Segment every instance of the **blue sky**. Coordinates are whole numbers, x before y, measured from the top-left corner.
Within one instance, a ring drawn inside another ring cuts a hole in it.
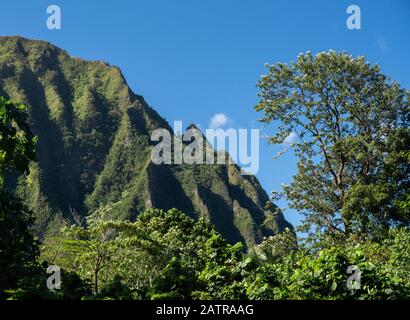
[[[135,92],[144,96],[147,102],[171,123],[175,120],[182,120],[184,124],[195,123],[206,129],[215,113],[223,113],[229,120],[226,127],[241,128],[255,128],[260,117],[252,108],[258,102],[256,83],[265,72],[264,63],[288,62],[295,59],[299,53],[309,50],[313,53],[330,50],[346,51],[353,55],[365,55],[368,61],[379,64],[383,72],[398,81],[404,88],[410,88],[410,1],[341,1],[311,1],[199,0],[103,1],[79,0],[59,1],[31,1],[3,0],[1,6],[0,35],[17,35],[49,41],[65,49],[72,55],[91,60],[103,60],[121,68],[130,86]],[[278,190],[281,183],[289,183],[296,168],[296,160],[290,151],[275,161],[271,159],[284,146],[269,146],[261,140],[260,169],[257,176],[268,193],[274,189]],[[53,4],[59,5],[62,12],[62,30],[50,30],[46,28],[47,6]],[[362,30],[349,30],[346,26],[346,8],[351,4],[360,5]],[[287,209],[285,216],[295,226],[301,219],[296,212]],[[276,130],[273,125],[263,130],[268,133]],[[286,207],[286,202],[280,202],[279,206]]]

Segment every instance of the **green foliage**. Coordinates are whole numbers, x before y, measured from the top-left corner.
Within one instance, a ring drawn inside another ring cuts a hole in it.
[[[410,261],[409,257],[410,239],[410,233],[408,229],[391,229],[388,237],[380,243],[367,240],[363,242],[351,238],[336,245],[325,240],[320,240],[320,246],[313,249],[309,247],[294,250],[279,261],[272,263],[265,263],[260,267],[245,280],[248,294],[250,299],[357,299],[361,300],[374,299],[410,299]],[[349,275],[347,271],[349,266],[357,266],[361,273],[360,288],[351,290],[347,285]]]
[[[29,207],[35,209],[35,222],[31,211],[14,195],[0,190],[0,299],[410,299],[410,213],[409,178],[410,142],[408,93],[382,74],[378,67],[333,51],[313,57],[310,53],[300,55],[296,63],[269,66],[269,73],[260,81],[261,97],[257,110],[265,113],[264,122],[279,120],[281,126],[271,142],[282,142],[291,131],[300,139],[291,143],[300,159],[294,182],[284,190],[293,207],[307,214],[303,231],[316,231],[306,241],[297,243],[293,230],[287,229],[279,210],[272,205],[255,177],[241,177],[238,166],[154,166],[150,161],[150,134],[154,128],[169,126],[142,99],[131,92],[118,69],[99,62],[87,62],[71,58],[65,52],[46,43],[6,37],[0,39],[0,74],[4,93],[37,107],[29,112],[40,138],[41,150],[39,163],[28,165],[35,157],[35,138],[28,129],[26,107],[0,97],[0,185],[3,189],[4,176],[15,169],[24,175],[18,178],[17,192]],[[46,287],[46,266],[56,263],[62,270],[62,289],[50,291]],[[353,289],[346,285],[351,265],[361,271],[361,286]],[[33,232],[42,239],[39,258],[39,241],[34,238]],[[25,50],[25,55],[17,54],[17,50]],[[145,206],[163,208],[145,210]]]
[[[36,160],[35,150],[36,138],[32,133],[27,123],[26,105],[15,103],[0,96],[0,187],[2,187],[6,173],[14,169],[16,169],[23,173],[29,173],[29,162]]]
[[[195,275],[195,271],[191,269],[179,258],[173,257],[155,279],[149,294],[152,300],[167,299],[180,299],[189,298],[193,289],[196,285],[197,280]]]
[[[26,106],[11,101],[0,96],[0,241],[1,245],[0,250],[0,264],[2,272],[0,276],[0,292],[7,289],[13,288],[17,282],[28,278],[27,273],[31,272],[32,268],[36,267],[35,259],[38,255],[38,242],[33,239],[32,228],[35,221],[31,211],[16,197],[12,194],[3,190],[3,186],[7,173],[16,170],[23,174],[29,174],[30,161],[36,161],[35,146],[38,139],[32,133],[27,122],[28,115]],[[0,293],[0,297],[4,294]]]
[[[154,165],[151,161],[151,151],[153,143],[150,138],[153,130],[159,128],[171,129],[168,123],[139,96],[132,91],[118,68],[99,61],[87,61],[69,56],[67,52],[46,42],[26,39],[19,37],[0,37],[0,74],[1,84],[0,93],[30,106],[28,112],[32,128],[39,138],[37,167],[27,179],[20,177],[17,189],[19,195],[36,216],[35,233],[42,239],[54,215],[61,215],[65,218],[71,218],[74,211],[84,218],[103,205],[122,201],[115,214],[116,218],[134,220],[137,213],[149,208],[169,209],[177,208],[195,218],[209,217],[221,234],[232,244],[242,240],[249,247],[286,226],[283,217],[275,217],[272,225],[267,228],[262,225],[264,212],[263,205],[270,199],[255,178],[241,176],[239,167],[232,165],[199,166],[195,165]],[[15,189],[14,181],[6,181],[8,188]]]
[[[259,83],[261,99],[255,110],[264,112],[263,122],[279,121],[278,132],[271,139],[271,143],[282,143],[291,132],[296,138],[290,143],[299,159],[298,172],[290,186],[285,186],[284,193],[290,201],[291,206],[306,215],[303,231],[308,232],[314,229],[331,233],[358,233],[363,236],[382,237],[387,231],[389,226],[409,225],[410,217],[407,211],[402,209],[400,205],[408,198],[410,183],[410,164],[409,93],[380,72],[379,66],[367,63],[364,57],[354,58],[346,54],[331,51],[313,56],[309,53],[299,55],[297,61],[288,65],[283,63],[268,66],[268,74],[262,77]]]
[[[9,192],[0,189],[0,299],[78,299],[87,294],[87,286],[76,274],[63,271],[64,280],[61,291],[52,292],[46,288],[46,271],[47,263],[40,265],[37,259],[39,255],[39,242],[34,238],[33,233],[34,218],[32,212],[14,195]],[[0,185],[1,186],[7,172],[13,169],[28,174],[30,161],[35,161],[35,148],[36,139],[32,134],[26,122],[27,116],[24,112],[26,108],[22,105],[14,103],[0,96]]]
[[[194,292],[194,297],[201,298],[205,296],[209,299],[242,299],[246,298],[245,289],[241,282],[242,278],[246,273],[252,264],[253,260],[249,259],[242,260],[242,256],[243,248],[241,243],[232,246],[228,244],[218,235],[214,235],[205,243],[205,267],[199,274],[198,278],[202,283],[204,289],[198,292]]]
[[[120,276],[115,276],[112,280],[108,282],[98,295],[96,295],[95,299],[114,300],[129,300],[133,299],[133,295],[132,291],[128,286],[124,284]]]
[[[102,270],[113,266],[116,260],[123,258],[118,255],[118,251],[125,242],[118,238],[115,231],[110,223],[109,216],[113,206],[107,205],[106,207],[102,207],[87,218],[87,227],[77,225],[73,225],[63,228],[62,232],[69,238],[74,240],[65,243],[65,249],[75,250],[76,256],[74,260],[77,271],[88,279],[92,279],[95,294],[99,294],[99,277]]]
[[[84,278],[92,282],[96,296],[102,298],[105,292],[112,292],[112,287],[121,287],[120,282],[127,288],[127,292],[135,298],[141,297],[157,299],[164,295],[171,295],[175,297],[185,298],[189,297],[191,286],[195,286],[195,277],[205,263],[199,255],[202,243],[215,233],[213,227],[206,221],[202,219],[196,222],[180,211],[173,209],[166,212],[159,210],[148,210],[140,214],[135,222],[114,219],[112,214],[120,203],[105,205],[88,217],[85,226],[73,225],[63,227],[61,235],[53,235],[52,240],[46,237],[42,251],[44,259],[49,259],[53,255],[55,263],[69,270],[76,271]],[[107,293],[111,298],[114,296]]]
[[[17,281],[25,276],[29,271],[38,254],[38,244],[34,239],[30,232],[30,228],[33,222],[33,218],[30,211],[22,205],[20,201],[11,194],[7,192],[0,191],[0,269],[2,270],[0,274],[0,296],[2,291],[14,287]]]
[[[251,252],[253,252],[257,257],[263,261],[270,262],[278,262],[280,261],[293,250],[297,250],[297,244],[296,235],[290,229],[286,228],[283,233],[273,236],[267,238],[259,244],[252,248]]]
[[[363,240],[355,235],[340,239],[321,234],[310,244],[296,246],[294,235],[290,230],[274,237],[267,238],[248,254],[244,254],[242,244],[230,245],[220,236],[206,220],[195,221],[180,211],[173,209],[166,212],[161,210],[148,210],[142,213],[135,222],[112,220],[110,212],[114,204],[100,209],[87,220],[87,226],[64,226],[60,240],[51,242],[43,250],[51,252],[57,264],[72,272],[76,271],[86,283],[98,280],[98,286],[94,285],[94,295],[87,294],[82,298],[91,299],[287,299],[410,299],[410,233],[407,228],[391,229],[383,241]],[[361,273],[360,289],[349,289],[347,282],[350,275],[347,271],[349,266],[358,267]]]
[[[46,283],[45,279],[49,276],[46,272],[47,263],[42,263],[44,265],[34,264],[30,270],[31,271],[18,281],[16,287],[5,291],[8,300],[36,300],[40,299],[55,300],[80,300],[91,295],[90,285],[84,281],[74,272],[68,272],[64,270],[61,270],[61,276],[63,280],[61,284],[61,288],[57,290],[50,290],[46,287]]]
[[[7,172],[16,169],[23,173],[28,173],[30,160],[35,160],[35,155],[34,148],[35,140],[26,122],[27,115],[24,112],[26,107],[20,104],[15,103],[0,96],[0,268],[1,272],[0,277],[0,299],[8,296],[7,291],[17,287],[19,282],[23,279],[27,279],[35,265],[35,260],[39,252],[38,244],[30,232],[30,229],[34,220],[30,211],[12,194],[3,190],[3,183]]]

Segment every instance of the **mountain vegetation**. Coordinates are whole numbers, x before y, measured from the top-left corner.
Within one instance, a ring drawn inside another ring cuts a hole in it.
[[[300,160],[294,180],[283,192],[293,207],[307,216],[300,229],[308,236],[299,238],[268,199],[255,178],[242,177],[237,166],[155,166],[143,161],[150,151],[149,132],[156,126],[168,126],[141,98],[132,94],[117,69],[100,63],[83,62],[46,43],[14,38],[1,38],[0,43],[0,160],[0,299],[107,299],[410,299],[409,164],[409,93],[364,60],[335,52],[300,55],[296,63],[267,66],[270,72],[260,81],[261,99],[256,109],[264,114],[266,123],[276,120],[281,123],[278,135],[272,138],[272,143],[282,142],[290,132],[295,132],[299,138],[292,146]],[[49,290],[46,285],[47,269],[51,264],[61,267],[61,288]]]
[[[23,176],[16,174],[8,179],[7,188],[16,192],[36,215],[35,230],[40,239],[44,238],[48,226],[59,216],[72,219],[73,215],[84,217],[106,204],[114,202],[120,203],[115,214],[119,219],[134,220],[138,214],[148,208],[156,208],[166,210],[177,208],[194,218],[207,217],[230,243],[243,242],[249,247],[261,242],[264,236],[269,236],[291,227],[273,205],[266,206],[270,199],[254,176],[241,176],[240,169],[235,165],[155,165],[151,160],[151,150],[155,142],[150,139],[153,129],[164,128],[172,132],[168,123],[149,107],[142,97],[134,94],[127,84],[120,70],[103,62],[91,62],[71,57],[64,51],[46,42],[30,40],[18,37],[0,37],[0,95],[28,105],[28,122],[34,134],[38,137],[37,150],[38,162],[33,164],[29,175]]]

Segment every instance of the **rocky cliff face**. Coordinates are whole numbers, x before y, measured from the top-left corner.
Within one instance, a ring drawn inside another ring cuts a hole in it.
[[[48,43],[16,37],[0,37],[0,94],[28,105],[30,112],[30,125],[39,138],[38,147],[38,164],[33,164],[29,177],[16,177],[9,179],[9,186],[16,189],[36,214],[38,231],[43,230],[52,217],[59,213],[69,218],[74,211],[84,215],[107,203],[121,201],[116,213],[119,218],[133,219],[146,207],[169,208],[176,207],[193,217],[208,216],[220,233],[230,242],[244,241],[249,247],[258,242],[266,235],[270,235],[290,226],[284,219],[282,214],[274,214],[274,206],[266,210],[268,196],[254,176],[242,176],[237,165],[155,165],[151,160],[152,143],[150,137],[153,130],[157,128],[171,129],[168,123],[139,96],[129,88],[119,69],[103,62],[87,61],[69,56],[67,52]]]

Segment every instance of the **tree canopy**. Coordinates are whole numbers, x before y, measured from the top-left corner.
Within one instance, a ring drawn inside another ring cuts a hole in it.
[[[273,143],[282,143],[290,133],[295,137],[292,145],[299,160],[297,173],[289,186],[285,186],[284,192],[292,207],[306,215],[304,231],[310,231],[314,226],[317,230],[348,235],[352,233],[370,236],[385,232],[392,226],[409,226],[410,218],[408,208],[410,165],[409,92],[400,87],[398,83],[382,74],[378,65],[371,65],[362,57],[354,58],[347,54],[330,51],[313,55],[309,52],[299,55],[296,62],[268,65],[268,74],[263,76],[258,85],[261,91],[259,103],[255,110],[265,113],[262,120],[266,123],[278,123],[277,133],[269,140]]]
[[[0,96],[0,187],[3,185],[5,174],[11,170],[16,169],[22,173],[28,173],[30,161],[35,161],[36,157],[35,151],[35,147],[37,139],[30,130],[27,120],[26,106],[12,101]]]

